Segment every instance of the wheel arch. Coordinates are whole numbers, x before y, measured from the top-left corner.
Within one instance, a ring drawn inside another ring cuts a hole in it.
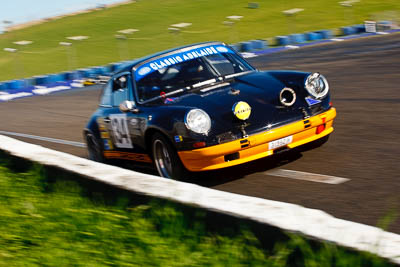
[[[83,137],[86,138],[86,134],[89,133],[93,134],[96,138],[100,138],[100,134],[99,127],[98,123],[96,119],[98,117],[93,116],[87,124],[85,128],[83,130]]]
[[[164,131],[159,128],[153,127],[146,129],[144,136],[145,146],[145,148],[147,152],[153,160],[152,144],[151,143],[152,141],[152,137],[157,133],[158,133],[165,137],[165,139],[169,141],[170,145],[176,150],[176,148],[168,134]]]
[[[93,134],[93,132],[88,128],[84,128],[82,133],[83,135],[84,140],[86,140],[86,137],[88,133]]]

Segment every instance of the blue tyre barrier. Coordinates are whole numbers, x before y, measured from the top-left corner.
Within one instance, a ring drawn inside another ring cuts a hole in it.
[[[319,30],[321,31],[316,31],[316,33],[320,34],[322,39],[328,39],[332,38],[333,34],[332,36],[332,31],[330,30]]]
[[[50,74],[48,77],[48,82],[51,83],[55,83],[61,81],[63,81],[63,76],[60,72],[60,74]]]
[[[81,76],[81,77],[86,78],[91,78],[95,73],[96,72],[92,69],[79,69],[78,72]]]
[[[289,45],[291,42],[289,37],[287,36],[277,36],[276,38],[278,45],[284,46],[285,45]]]
[[[252,43],[252,48],[255,50],[260,50],[268,48],[266,47],[268,46],[266,41],[264,40],[253,40],[249,41]]]
[[[240,42],[241,50],[240,48],[241,52],[249,52],[253,50],[253,47],[251,42]]]
[[[304,34],[293,34],[289,36],[291,41],[291,43],[301,43],[305,42],[305,38]]]
[[[41,76],[36,76],[32,77],[35,79],[35,84],[38,85],[43,85],[49,83],[49,77],[46,75],[39,75]]]
[[[90,69],[89,67],[90,77],[96,76],[100,74],[100,71],[98,67],[91,67]]]
[[[120,63],[119,62],[115,63],[112,63],[109,65],[112,73],[113,72],[114,72],[118,70],[123,64],[124,63]]]
[[[111,75],[112,71],[110,66],[108,65],[104,66],[103,67],[106,72],[105,71],[105,75],[109,75],[107,76]]]
[[[356,29],[355,28],[350,26],[345,26],[347,27],[342,27],[340,28],[341,30],[342,35],[352,35],[356,33]]]
[[[322,39],[322,37],[320,33],[312,32],[307,32],[309,33],[305,33],[305,39],[308,41],[313,41]]]
[[[240,52],[240,44],[230,44],[230,47],[237,52]]]
[[[68,80],[68,73],[70,72],[61,72],[60,74],[59,72],[61,80],[60,81],[64,82]]]
[[[366,32],[365,25],[366,24],[360,24],[358,25],[354,25],[353,28],[355,29],[356,33],[362,33]]]
[[[89,68],[90,76],[89,76],[90,78],[94,78],[100,75],[101,75],[101,70],[97,67],[91,67],[93,68]]]
[[[26,78],[28,79],[24,79],[25,85],[26,87],[31,86],[37,85],[36,84],[36,82],[34,78]]]
[[[80,77],[87,77],[87,70],[85,69],[78,69],[77,72],[78,73]]]
[[[11,80],[6,83],[7,89],[21,89],[25,87],[25,81],[23,80]]]
[[[0,83],[0,91],[8,89],[7,84],[7,82],[4,82]]]
[[[342,35],[349,35],[350,29],[349,31],[349,27],[342,27],[340,28],[341,34]]]
[[[11,85],[12,81],[7,81],[3,84],[5,84],[5,89],[9,90],[10,88],[11,90]]]
[[[78,71],[66,71],[68,72],[64,72],[65,78],[68,82],[68,80],[80,79],[81,77]]]
[[[94,69],[96,74],[99,75],[108,75],[110,72],[110,68],[109,68],[106,66],[100,66],[93,68]]]
[[[349,26],[350,30],[350,34],[356,34],[357,33],[356,28],[352,27],[353,26]]]

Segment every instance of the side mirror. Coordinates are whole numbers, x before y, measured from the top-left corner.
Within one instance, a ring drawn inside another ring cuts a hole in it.
[[[119,77],[116,81],[118,84],[120,89],[121,88],[126,88],[127,84],[126,85],[127,81],[127,78],[124,76]]]
[[[124,112],[125,113],[130,112],[134,113],[138,113],[139,111],[139,110],[136,106],[136,104],[132,101],[127,101],[127,100],[120,103],[119,107],[120,111]]]

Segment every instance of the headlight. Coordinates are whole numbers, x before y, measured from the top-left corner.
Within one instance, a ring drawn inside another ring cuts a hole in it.
[[[196,133],[203,134],[207,134],[209,131],[211,127],[211,120],[207,113],[204,111],[200,109],[192,109],[186,114],[185,121],[186,127],[190,130]]]
[[[324,98],[328,93],[329,91],[329,85],[325,77],[323,76],[318,73],[314,73],[310,75],[306,79],[305,83],[305,87],[309,94],[315,98],[318,99]]]

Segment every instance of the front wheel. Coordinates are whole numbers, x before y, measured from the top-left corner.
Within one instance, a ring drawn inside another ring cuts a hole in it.
[[[156,133],[152,139],[152,153],[155,165],[160,176],[162,177],[179,180],[182,179],[187,172],[185,168],[181,162],[175,150],[165,137],[160,134]]]

